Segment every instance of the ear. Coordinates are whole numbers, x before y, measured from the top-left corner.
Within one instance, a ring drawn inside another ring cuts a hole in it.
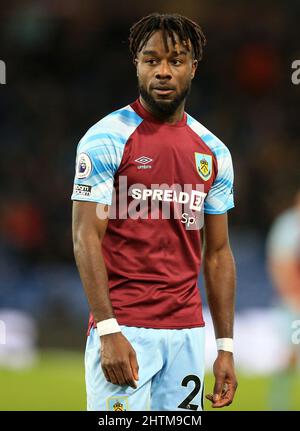
[[[192,69],[191,79],[193,79],[197,68],[198,66],[198,62],[197,60],[193,60]]]
[[[134,64],[136,68],[137,75],[138,77],[138,60],[136,57],[133,61],[133,65]]]

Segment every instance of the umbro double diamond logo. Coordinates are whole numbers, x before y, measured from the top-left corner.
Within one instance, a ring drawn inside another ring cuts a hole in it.
[[[154,160],[146,156],[142,156],[137,159],[135,159],[135,162],[138,163],[137,169],[151,169],[152,167],[152,166],[148,164]]]

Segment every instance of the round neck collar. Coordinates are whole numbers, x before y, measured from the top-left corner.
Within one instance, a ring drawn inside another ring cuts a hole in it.
[[[172,124],[162,121],[158,119],[150,112],[146,109],[144,107],[141,103],[139,97],[131,104],[131,106],[142,118],[151,122],[152,122],[170,127],[182,127],[186,125],[187,118],[187,114],[184,112],[181,120],[177,121],[176,123]]]

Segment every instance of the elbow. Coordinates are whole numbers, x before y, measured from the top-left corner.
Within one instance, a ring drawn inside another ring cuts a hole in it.
[[[89,237],[87,233],[84,229],[79,228],[75,229],[77,230],[73,229],[73,251],[75,258],[87,247],[88,247]]]
[[[91,229],[85,230],[87,229],[78,229],[75,231],[73,231],[73,251],[75,258],[82,254],[84,250],[91,250],[95,248],[96,247],[101,247],[101,239],[97,233]]]
[[[232,252],[229,244],[225,244],[227,245],[211,251],[206,250],[203,256],[203,272],[204,276],[208,276],[212,271],[218,270],[222,270],[222,268],[226,268],[229,266],[234,265],[234,260]]]
[[[84,246],[84,243],[82,237],[79,233],[78,230],[77,232],[73,234],[73,253],[76,260],[77,260],[78,257]]]
[[[211,253],[213,254],[207,253],[206,252],[203,256],[203,271],[204,275],[206,274],[213,268],[218,264],[218,254],[216,253]]]
[[[73,253],[75,257],[76,259],[76,257],[79,253],[81,249],[81,241],[78,235],[74,236],[73,237]]]

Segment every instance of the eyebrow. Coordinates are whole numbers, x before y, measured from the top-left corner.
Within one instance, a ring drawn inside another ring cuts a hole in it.
[[[154,50],[146,50],[142,52],[144,56],[145,55],[158,55],[158,52]],[[179,53],[175,50],[171,52],[172,55],[176,54],[177,55],[187,55],[187,51],[182,51],[184,50],[179,51]]]

